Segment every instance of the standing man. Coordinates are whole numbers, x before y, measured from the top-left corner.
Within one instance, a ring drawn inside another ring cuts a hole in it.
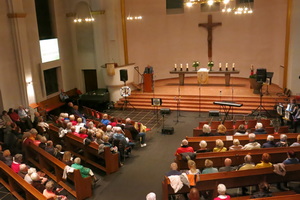
[[[149,65],[148,65],[145,67],[144,74],[153,74],[154,72],[153,67]]]

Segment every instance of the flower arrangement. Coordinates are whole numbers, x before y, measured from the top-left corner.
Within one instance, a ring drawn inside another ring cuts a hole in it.
[[[200,63],[199,61],[194,61],[192,65],[192,67],[196,68],[199,67]]]
[[[210,71],[212,71],[212,67],[214,66],[214,62],[213,61],[209,61],[208,64],[209,69],[210,67]]]

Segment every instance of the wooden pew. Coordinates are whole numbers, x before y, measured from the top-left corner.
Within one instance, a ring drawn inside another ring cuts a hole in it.
[[[256,169],[237,171],[227,172],[223,172],[208,174],[203,174],[197,175],[201,180],[197,182],[196,187],[199,191],[212,191],[212,196],[215,197],[218,195],[217,189],[217,185],[221,183],[225,185],[228,188],[233,188],[244,187],[254,185],[256,185],[264,180],[270,184],[281,182],[298,181],[300,180],[300,167],[299,163],[294,165],[286,165],[286,176],[281,176],[273,172],[273,167],[267,168]],[[165,176],[162,182],[163,200],[168,200],[169,195],[175,194],[173,189],[171,188],[170,184],[170,180]],[[186,194],[191,190],[185,185],[176,194]]]
[[[294,196],[299,198],[300,196],[300,194],[298,194],[294,191],[292,190],[288,190],[290,191],[284,191],[276,192],[272,193],[272,199],[281,199],[281,197],[287,198],[288,197],[293,196],[294,198]],[[251,198],[251,196],[241,196],[237,197],[231,197],[231,200],[247,200]],[[256,199],[260,199],[260,200],[264,199],[266,200],[270,198],[264,197],[260,198],[256,198]]]
[[[49,112],[56,109],[61,107],[62,106],[66,104],[60,100],[59,94],[55,96],[47,99],[38,103],[38,111],[40,112],[44,111],[48,113]],[[79,96],[78,95],[77,92],[77,88],[75,88],[66,92],[66,93],[70,98]]]
[[[227,149],[231,146],[233,145],[233,139],[239,139],[241,145],[245,145],[245,144],[249,143],[249,137],[247,136],[222,136],[218,136],[198,137],[190,137],[186,136],[186,138],[189,142],[189,146],[193,147],[195,151],[201,147],[199,147],[199,143],[201,140],[205,140],[207,143],[207,148],[211,150],[215,147],[215,142],[217,139],[221,139],[224,143],[224,147],[227,147]],[[299,134],[300,133],[288,133],[287,135],[288,141],[290,144],[296,141]],[[269,135],[265,134],[263,135],[256,135],[256,141],[260,143],[261,145],[266,142],[267,136]],[[280,137],[280,134],[272,134],[274,137],[274,142],[279,141]]]
[[[214,167],[219,168],[224,166],[224,160],[229,157],[232,161],[232,166],[237,166],[243,163],[244,163],[244,156],[248,154],[252,155],[252,160],[254,163],[258,163],[262,160],[261,159],[263,153],[267,153],[271,155],[271,160],[270,162],[274,164],[283,162],[287,157],[287,151],[292,150],[299,154],[300,152],[300,147],[279,147],[275,148],[266,148],[262,150],[263,149],[247,150],[234,151],[220,152],[216,153],[212,152],[204,153],[200,153],[196,154],[196,159],[194,160],[196,163],[197,168],[202,169],[206,166],[204,164],[206,159],[209,159],[213,161],[214,165]],[[183,160],[182,161],[181,155],[177,155],[175,161],[178,165],[178,169],[183,170],[188,169],[187,162]]]
[[[104,148],[104,152],[100,154],[98,154],[98,144],[92,143],[86,147],[83,143],[83,139],[76,136],[72,134],[68,134],[62,138],[59,138],[58,131],[60,129],[52,124],[49,124],[49,136],[51,140],[52,140],[54,144],[61,144],[61,141],[64,140],[66,149],[70,151],[75,155],[79,157],[86,162],[107,173],[108,174],[115,172],[119,170],[119,158],[118,154],[111,153],[110,148]],[[83,155],[79,154],[75,151],[74,150],[79,148],[83,150]]]
[[[11,192],[13,196],[20,200],[46,200],[47,198],[35,188],[30,184],[28,183],[15,172],[9,167],[4,163],[0,160],[0,183]],[[24,195],[20,195],[21,192]]]
[[[65,142],[67,150],[71,151],[73,155],[79,157],[86,162],[102,170],[108,174],[115,172],[119,170],[119,156],[116,152],[115,154],[111,152],[109,147],[104,147],[104,152],[100,154],[98,154],[98,149],[99,145],[93,142],[88,145],[84,145],[83,143],[83,139],[72,134],[67,134],[65,137]],[[80,149],[83,150],[83,154],[80,154],[76,151]]]
[[[62,177],[63,175],[64,169],[67,165],[53,156],[39,147],[38,147],[33,144],[29,144],[26,148],[26,157],[27,161],[31,163],[39,169],[45,173],[53,180],[68,191],[72,195],[79,200],[85,199],[92,196],[92,181],[91,177],[83,178],[82,177],[79,170],[74,170],[74,172],[68,174],[68,178],[73,182],[75,186],[75,190],[65,183]]]

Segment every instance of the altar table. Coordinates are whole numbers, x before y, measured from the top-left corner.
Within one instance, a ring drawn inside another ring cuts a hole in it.
[[[210,71],[207,73],[212,74],[224,74],[225,76],[225,85],[228,86],[230,85],[230,80],[231,74],[238,74],[241,72],[237,70],[233,71],[232,70],[228,71],[222,70],[224,71]],[[180,85],[184,85],[184,82],[185,74],[197,74],[197,71],[185,71],[185,69],[182,70],[184,71],[180,71],[180,69],[176,71],[174,70],[170,71],[170,74],[178,74],[179,76],[179,83]]]

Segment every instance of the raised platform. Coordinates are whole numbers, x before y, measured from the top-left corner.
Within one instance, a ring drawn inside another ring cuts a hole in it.
[[[169,108],[172,110],[177,110],[177,109],[185,111],[207,112],[211,110],[221,110],[220,106],[212,104],[215,101],[230,101],[243,104],[243,107],[233,107],[233,113],[249,114],[260,105],[260,94],[253,94],[253,89],[250,89],[250,83],[248,79],[244,78],[231,78],[231,86],[229,87],[224,84],[224,77],[210,77],[209,84],[198,86],[196,77],[186,77],[184,86],[179,85],[178,78],[159,80],[154,82],[154,93],[144,93],[141,91],[133,91],[130,97],[126,99],[137,109],[156,109],[151,104],[151,98],[162,98],[162,106],[159,108]],[[262,105],[267,110],[274,110],[274,106],[279,102],[284,103],[288,102],[288,98],[284,96],[278,96],[277,94],[282,92],[282,90],[278,85],[273,84],[268,86],[264,85],[262,89],[263,96],[262,97]],[[122,107],[124,99],[121,99],[117,102],[116,107]],[[268,90],[268,95],[264,94]],[[129,104],[127,108],[132,108]]]

